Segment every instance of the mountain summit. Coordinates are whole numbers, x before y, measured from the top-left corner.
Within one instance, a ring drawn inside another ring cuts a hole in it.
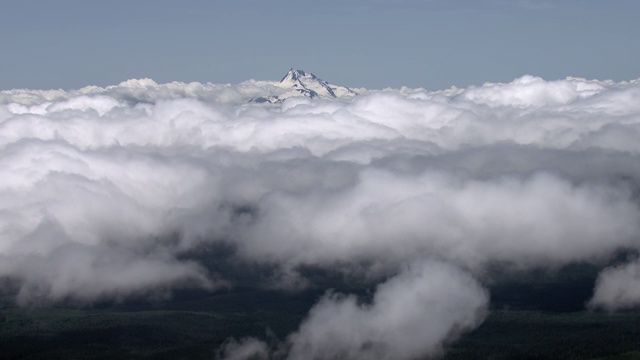
[[[289,71],[282,79],[279,83],[284,84],[288,82],[299,82],[301,78],[307,78],[307,80],[313,80],[318,81],[318,79],[315,75],[310,73],[308,74],[302,70],[296,70],[292,68]]]
[[[334,98],[351,97],[357,95],[354,91],[346,87],[331,84],[319,78],[313,74],[300,70],[291,69],[276,86],[284,90],[282,93],[275,95],[253,99],[252,101],[263,103],[265,102],[274,103],[280,102],[288,98],[301,96],[313,98]]]

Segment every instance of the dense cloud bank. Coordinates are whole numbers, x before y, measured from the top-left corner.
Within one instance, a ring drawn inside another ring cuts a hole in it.
[[[299,331],[289,339],[290,356],[312,351],[316,359],[347,355],[353,358],[407,358],[436,353],[457,331],[474,327],[488,298],[471,276],[482,276],[487,265],[497,262],[523,269],[560,266],[579,261],[605,263],[620,250],[638,251],[640,243],[640,81],[618,83],[575,79],[552,81],[526,76],[509,83],[431,92],[421,89],[359,90],[360,96],[344,100],[289,99],[280,104],[254,104],[247,100],[279,91],[274,83],[252,81],[236,85],[170,83],[159,85],[150,80],[132,80],[107,88],[90,87],[73,91],[12,90],[0,92],[0,276],[22,305],[35,302],[120,300],[132,296],[164,296],[179,287],[217,288],[234,284],[192,256],[218,243],[231,247],[236,261],[274,266],[273,286],[289,288],[308,283],[296,269],[309,265],[373,279],[392,278],[379,286],[371,304],[361,304],[352,296],[329,295],[316,305]],[[590,306],[615,309],[639,305],[637,262],[605,270],[600,276]],[[357,339],[344,336],[333,347],[337,354],[314,353],[323,333],[361,333]],[[267,357],[265,344],[248,339],[228,346],[228,356],[244,351]],[[359,324],[343,326],[339,313]],[[376,332],[386,327],[397,330],[386,333]]]

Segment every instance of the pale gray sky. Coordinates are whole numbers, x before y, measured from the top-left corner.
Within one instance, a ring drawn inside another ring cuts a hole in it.
[[[527,74],[553,79],[575,76],[602,79],[627,80],[640,77],[640,24],[637,20],[640,2],[633,0],[540,0],[329,0],[321,1],[297,0],[191,0],[173,1],[5,0],[0,2],[0,88],[77,88],[87,85],[111,85],[130,78],[150,77],[158,82],[181,81],[235,83],[252,78],[278,80],[292,67],[309,71],[328,81],[349,86],[374,88],[407,86],[436,89],[489,82],[503,82]]]

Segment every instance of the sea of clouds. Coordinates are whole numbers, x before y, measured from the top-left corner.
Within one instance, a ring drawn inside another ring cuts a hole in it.
[[[255,104],[250,99],[280,92],[275,83],[250,81],[234,85],[187,83],[158,84],[148,79],[127,81],[111,87],[87,87],[76,91],[12,89],[0,92],[0,285],[22,305],[64,302],[120,301],[134,296],[163,297],[180,288],[214,289],[233,285],[233,279],[225,278],[192,255],[224,243],[236,261],[276,268],[268,286],[292,289],[309,283],[297,269],[308,265],[378,282],[371,301],[364,304],[351,294],[327,293],[311,310],[303,325],[276,348],[253,338],[230,342],[221,355],[229,359],[284,357],[292,359],[409,359],[440,354],[444,345],[482,322],[490,299],[480,280],[490,265],[498,263],[514,269],[554,268],[577,262],[605,264],[622,251],[634,254],[640,249],[640,81],[616,82],[570,78],[553,82],[526,75],[509,83],[430,91],[422,89],[358,90],[359,96],[347,99],[290,98],[279,104]],[[587,307],[615,310],[640,306],[640,261],[631,256],[626,263],[603,269]]]

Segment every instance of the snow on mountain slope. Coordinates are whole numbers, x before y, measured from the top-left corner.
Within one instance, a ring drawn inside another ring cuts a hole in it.
[[[264,102],[275,103],[280,102],[288,98],[300,96],[313,98],[317,97],[324,98],[336,98],[351,97],[357,95],[354,91],[346,87],[330,84],[311,73],[307,73],[301,70],[291,69],[276,86],[284,91],[278,94],[274,94],[267,97],[261,97],[250,100],[256,102]]]

